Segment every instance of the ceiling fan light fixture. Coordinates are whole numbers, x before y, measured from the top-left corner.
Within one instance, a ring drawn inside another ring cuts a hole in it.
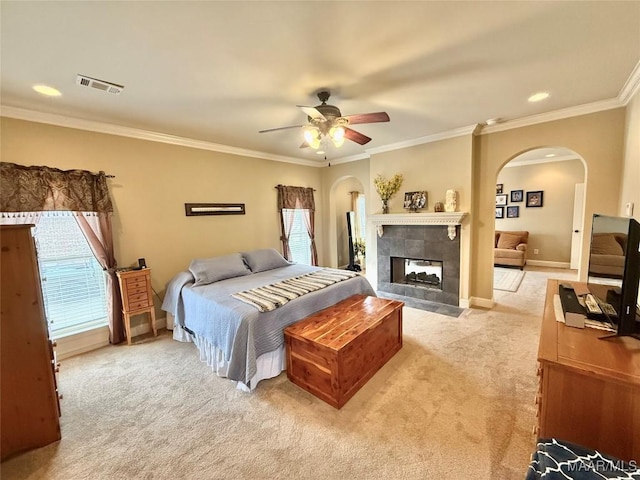
[[[313,149],[318,149],[320,145],[320,134],[319,130],[315,127],[309,127],[305,128],[303,134],[305,142]]]
[[[334,146],[338,148],[344,144],[345,134],[345,129],[341,126],[333,126],[329,131],[329,135],[333,142]]]

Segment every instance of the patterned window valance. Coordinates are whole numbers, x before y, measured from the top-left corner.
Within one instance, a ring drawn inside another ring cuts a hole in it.
[[[278,185],[277,187],[278,193],[278,210],[287,209],[307,209],[315,212],[315,205],[313,192],[313,188],[290,186]]]
[[[69,170],[65,171],[44,166],[26,166],[5,162],[0,162],[0,212],[29,212],[61,210],[107,213],[113,213],[113,207],[109,194],[106,179],[106,175],[103,171],[96,174],[82,170]]]

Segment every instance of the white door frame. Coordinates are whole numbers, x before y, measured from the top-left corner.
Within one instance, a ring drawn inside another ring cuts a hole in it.
[[[585,190],[585,183],[575,183],[574,204],[572,230],[570,268],[573,269],[578,270],[580,266],[581,255],[582,251],[583,229],[584,210]]]

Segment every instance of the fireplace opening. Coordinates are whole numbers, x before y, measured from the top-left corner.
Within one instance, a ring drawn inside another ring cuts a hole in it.
[[[435,260],[407,258],[401,257],[390,257],[391,263],[391,279],[392,283],[396,283],[430,289],[442,290],[442,274],[443,262]]]

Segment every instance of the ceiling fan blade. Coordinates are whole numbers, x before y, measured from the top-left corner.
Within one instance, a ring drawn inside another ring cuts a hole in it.
[[[304,125],[295,125],[293,126],[281,127],[263,130],[261,130],[257,133],[263,133],[281,130],[296,128],[300,128],[306,126]]]
[[[372,140],[371,138],[347,127],[345,127],[345,138],[355,142],[361,145],[365,144]]]
[[[376,112],[374,113],[348,115],[343,118],[348,119],[350,125],[357,124],[371,123],[384,122],[389,122],[390,118],[386,112]]]
[[[325,116],[319,111],[314,107],[312,107],[297,105],[298,109],[299,108],[306,114],[313,119],[326,120],[327,120]]]
[[[303,141],[299,148],[308,148],[311,146],[305,141]]]

